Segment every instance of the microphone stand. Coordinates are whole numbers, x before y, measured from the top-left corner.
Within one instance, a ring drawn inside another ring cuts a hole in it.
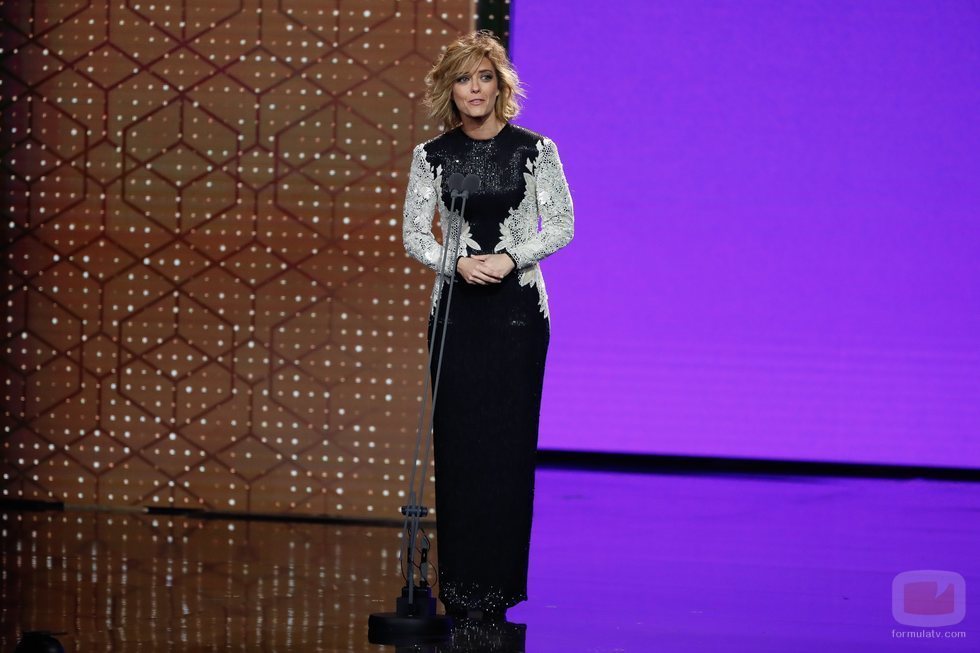
[[[447,639],[452,625],[451,617],[436,614],[436,600],[432,595],[428,581],[429,555],[430,544],[427,536],[421,532],[420,522],[429,512],[423,501],[432,443],[434,414],[437,400],[452,293],[456,275],[455,269],[449,277],[445,316],[440,330],[440,311],[443,292],[443,275],[449,250],[458,251],[461,228],[469,195],[480,188],[480,180],[477,176],[455,173],[447,179],[451,194],[450,217],[450,232],[445,241],[436,280],[440,287],[433,299],[432,313],[434,317],[430,337],[428,363],[424,373],[423,401],[420,409],[412,471],[409,480],[408,503],[401,508],[407,570],[406,583],[397,599],[395,612],[373,613],[369,619],[369,642],[381,644],[404,644],[406,640],[427,642]],[[425,410],[430,384],[433,356],[438,344],[438,354],[429,412]],[[419,551],[418,580],[417,584],[415,557],[417,545]],[[455,212],[457,200],[461,200],[459,214]],[[424,440],[424,457],[420,460],[419,456]]]

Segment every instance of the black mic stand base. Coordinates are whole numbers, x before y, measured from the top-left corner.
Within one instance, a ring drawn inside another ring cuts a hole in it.
[[[369,642],[374,644],[405,645],[443,641],[451,635],[452,619],[445,615],[436,614],[436,599],[432,597],[430,588],[415,586],[413,593],[413,603],[409,602],[407,586],[402,589],[402,595],[397,599],[396,612],[374,613],[369,616]]]

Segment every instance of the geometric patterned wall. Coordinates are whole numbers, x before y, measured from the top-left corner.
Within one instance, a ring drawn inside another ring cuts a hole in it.
[[[412,146],[438,133],[419,104],[425,74],[442,46],[473,27],[473,2],[191,0],[37,0],[2,3],[0,70],[3,328],[0,332],[3,415],[0,496],[81,504],[171,507],[240,512],[396,517],[420,401],[428,295],[433,275],[404,255],[399,224]]]

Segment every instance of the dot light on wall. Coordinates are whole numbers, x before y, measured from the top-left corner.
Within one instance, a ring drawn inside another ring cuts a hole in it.
[[[139,2],[84,6],[57,1],[12,6],[0,42],[0,100],[5,128],[0,138],[0,201],[4,206],[3,301],[4,426],[0,496],[101,504],[158,505],[274,513],[291,512],[397,516],[421,390],[428,273],[406,260],[400,240],[400,198],[413,144],[437,133],[418,105],[424,74],[447,41],[472,27],[473,2],[398,4],[378,1],[300,2],[281,8],[222,3],[190,7]]]

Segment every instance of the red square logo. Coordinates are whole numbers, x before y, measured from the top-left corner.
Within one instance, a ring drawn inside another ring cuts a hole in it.
[[[937,627],[957,624],[965,618],[966,591],[964,578],[956,572],[939,570],[914,570],[900,573],[894,577],[892,588],[892,609],[895,620],[904,625],[924,627]]]

